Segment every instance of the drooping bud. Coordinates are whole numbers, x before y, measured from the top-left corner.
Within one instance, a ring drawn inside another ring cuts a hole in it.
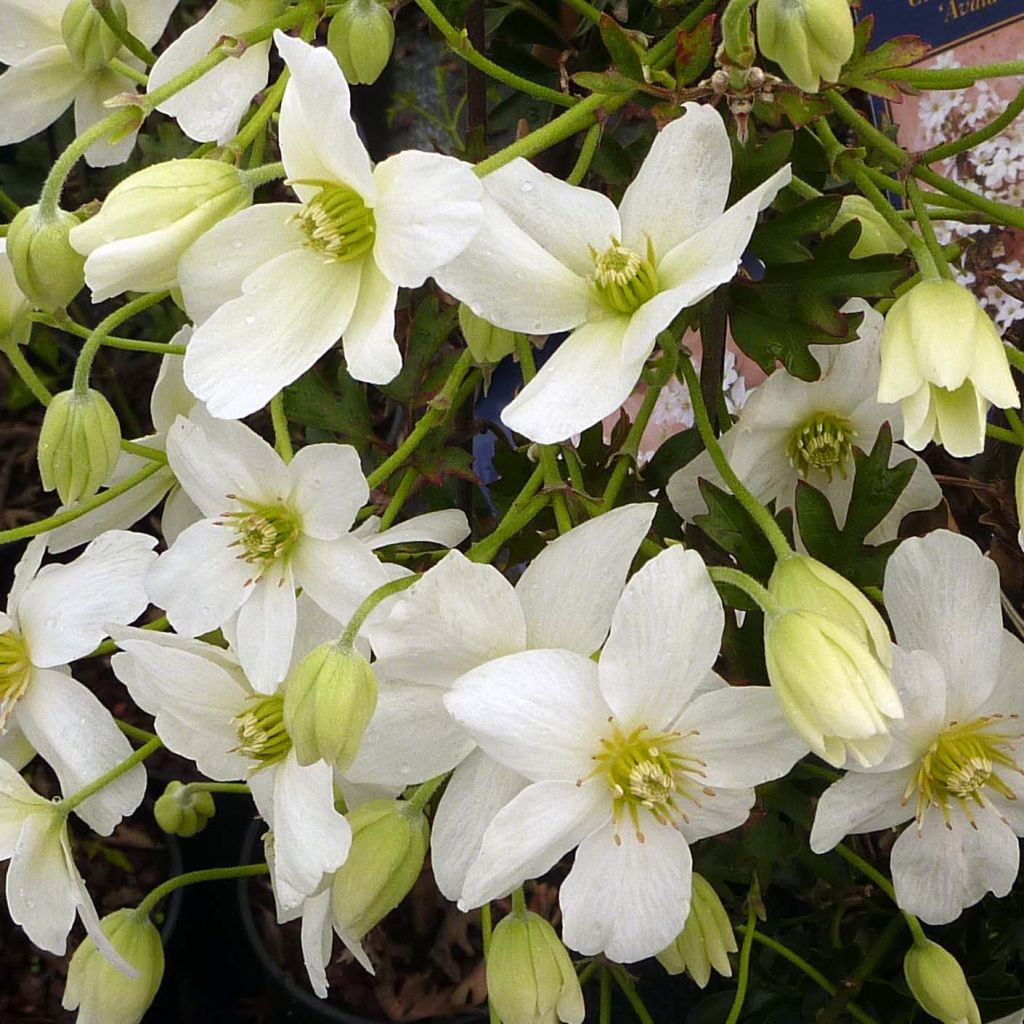
[[[585,1007],[580,984],[567,950],[550,924],[534,912],[518,910],[507,916],[495,927],[486,966],[487,991],[490,1003],[504,1024],[581,1024],[585,1017]]]
[[[84,71],[94,71],[102,67],[118,54],[122,44],[118,37],[105,22],[92,0],[71,0],[64,12],[61,22],[61,30],[65,46],[76,65]],[[108,0],[110,9],[115,19],[127,30],[127,14],[122,0]]]
[[[212,794],[206,790],[196,790],[175,780],[169,783],[164,792],[154,803],[154,817],[158,824],[166,833],[186,838],[190,838],[204,829],[207,823],[217,812]]]
[[[848,0],[759,0],[757,7],[757,43],[763,55],[776,62],[791,81],[805,92],[818,92],[821,78],[828,82],[837,82],[842,66],[851,58],[854,47],[854,23]]]
[[[727,914],[716,892],[704,877],[694,872],[692,879],[691,908],[683,930],[672,944],[656,956],[658,960],[670,975],[676,975],[686,971],[701,989],[707,986],[712,968],[724,977],[731,977],[733,971],[727,954],[738,951],[735,936]]]
[[[90,388],[82,395],[70,390],[55,395],[47,408],[40,433],[38,449],[38,462],[44,491],[56,489],[64,505],[92,496],[113,472],[120,453],[121,431],[115,412],[103,395]]]
[[[17,284],[11,263],[6,252],[6,238],[0,238],[0,347],[4,344],[23,344],[28,340],[31,324],[31,307],[26,297]]]
[[[904,958],[904,972],[907,983],[915,999],[924,1011],[945,1024],[981,1024],[980,1012],[968,985],[961,966],[951,954],[938,944],[926,939],[915,942]]]
[[[414,884],[422,868],[429,842],[429,828],[426,816],[410,802],[397,800],[377,800],[363,804],[347,816],[352,832],[352,842],[348,858],[335,875],[332,891],[332,908],[336,929],[347,942],[356,943],[402,901]]]
[[[300,765],[308,765],[323,760],[343,770],[353,763],[364,733],[376,707],[378,692],[376,677],[370,663],[354,648],[345,649],[334,643],[324,643],[306,656],[289,676],[284,687],[284,722]]]
[[[64,309],[84,286],[84,258],[70,246],[69,233],[79,223],[79,219],[69,211],[57,210],[53,217],[43,217],[37,205],[23,208],[12,221],[7,236],[7,253],[18,286],[34,307],[50,312]]]
[[[885,622],[863,594],[841,576],[814,559],[797,554],[777,563],[767,588],[778,606],[766,614],[764,641],[768,675],[792,727],[806,740],[813,751],[833,765],[842,766],[850,754],[865,767],[879,762],[890,748],[889,722],[902,717],[903,709],[890,677],[891,643]]]
[[[253,191],[243,172],[228,163],[202,159],[185,159],[160,162],[127,177],[111,190],[98,214],[71,230],[70,244],[85,257],[85,279],[96,303],[126,291],[150,292],[177,287],[177,263],[186,250],[204,233],[221,220],[251,205]]]
[[[861,225],[861,235],[848,255],[855,260],[883,254],[900,254],[906,249],[906,244],[869,200],[859,195],[849,195],[843,197],[840,207],[833,222],[823,234],[830,235],[835,233],[850,222],[855,220]]]
[[[476,363],[482,365],[495,364],[515,350],[517,333],[503,328],[497,327],[475,314],[466,304],[460,303],[458,314],[460,328]]]
[[[970,290],[950,280],[924,280],[899,297],[886,314],[881,341],[881,367],[877,399],[880,403],[900,402],[904,420],[904,441],[918,451],[934,440],[956,457],[967,457],[984,449],[986,419],[990,403],[1001,408],[1020,408],[1020,401],[998,330]]]
[[[159,933],[147,916],[140,916],[135,909],[125,908],[108,915],[100,922],[102,930],[115,949],[138,974],[131,978],[108,962],[90,937],[86,938],[74,953],[70,963],[62,1005],[67,1010],[78,1010],[77,1024],[139,1024],[155,997],[163,977],[164,967],[164,951]]]
[[[372,84],[382,74],[390,59],[396,37],[393,16],[378,0],[347,0],[331,20],[326,43],[337,60],[347,81],[353,84]]]

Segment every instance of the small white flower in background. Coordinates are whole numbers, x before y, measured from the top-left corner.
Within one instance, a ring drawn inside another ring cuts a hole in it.
[[[18,287],[11,264],[6,252],[6,238],[0,238],[0,346],[7,344],[22,344],[27,342],[31,326],[31,306],[28,300]]]
[[[525,786],[527,779],[491,759],[444,709],[444,696],[463,673],[498,657],[529,649],[558,646],[589,658],[605,639],[631,563],[653,519],[654,505],[638,504],[618,508],[577,527],[548,545],[532,562],[514,588],[494,567],[474,563],[453,551],[399,597],[387,614],[368,624],[366,632],[378,659],[373,665],[379,682],[378,704],[358,756],[346,774],[352,781],[403,787],[454,769],[435,814],[431,839],[433,872],[440,892],[453,901],[460,897],[468,869],[479,851],[482,834],[497,811]]]
[[[268,79],[270,39],[246,47],[240,56],[226,59],[196,82],[159,105],[156,109],[176,119],[183,132],[195,141],[224,143],[237,132],[239,124],[255,94],[265,87]],[[223,37],[233,38],[276,17],[284,8],[283,0],[217,0],[204,16],[162,52],[150,71],[147,91],[152,92],[189,68],[213,49]]]
[[[685,115],[662,130],[617,210],[604,194],[569,185],[518,158],[485,178],[484,227],[463,253],[435,274],[440,285],[491,324],[532,334],[573,331],[534,378],[503,412],[502,421],[513,430],[541,443],[560,442],[617,410],[633,390],[659,335],[682,309],[693,305],[735,274],[759,213],[791,179],[788,165],[727,210],[733,158],[724,122],[713,108],[687,102]]]
[[[265,203],[234,215],[207,232],[185,255],[178,268],[185,305],[198,327],[185,360],[185,382],[216,417],[233,418],[254,412],[313,365],[341,337],[348,370],[354,379],[382,385],[394,378],[401,368],[401,353],[394,337],[394,316],[398,287],[415,287],[463,249],[480,228],[482,187],[468,164],[438,154],[405,151],[372,167],[349,111],[349,88],[332,53],[276,32],[275,41],[291,73],[283,98],[279,130],[283,164],[301,203]]]
[[[15,723],[31,745],[55,771],[65,794],[71,795],[131,755],[133,749],[106,708],[92,692],[73,678],[66,664],[90,653],[108,634],[109,625],[131,623],[149,604],[142,585],[145,574],[154,559],[155,538],[113,530],[95,539],[72,563],[40,566],[46,549],[44,537],[33,539],[16,569],[6,613],[0,612],[0,732],[9,721]],[[95,831],[107,836],[122,818],[135,810],[144,795],[146,772],[140,764],[79,804],[74,811]]]
[[[730,466],[761,502],[775,501],[778,508],[792,507],[798,482],[804,479],[827,496],[840,528],[845,522],[854,481],[853,445],[870,450],[884,421],[890,422],[895,441],[903,437],[902,419],[898,405],[879,405],[876,398],[882,317],[862,300],[852,300],[842,309],[865,314],[856,341],[836,346],[810,346],[823,371],[816,382],[803,382],[780,368],[750,394],[735,424],[722,435],[721,443]],[[933,508],[941,499],[941,490],[923,461],[903,446],[894,443],[890,457],[890,467],[912,459],[916,470],[890,512],[866,538],[874,545],[895,538],[901,520],[912,511]],[[687,522],[708,510],[697,481],[704,478],[720,487],[726,487],[708,454],[704,451],[670,478],[666,492],[676,512]]]
[[[1002,627],[997,568],[965,537],[938,530],[924,538],[905,540],[888,563],[883,591],[898,646],[894,649],[893,680],[904,707],[905,719],[891,724],[892,748],[884,761],[867,771],[854,768],[826,791],[819,803],[811,836],[811,849],[824,853],[847,835],[887,829],[910,821],[892,847],[891,869],[898,905],[931,925],[951,922],[988,892],[1004,897],[1017,877],[1020,835],[1024,835],[1021,771],[1024,703],[1024,645]]]
[[[729,686],[710,671],[719,653],[725,613],[699,555],[674,546],[647,563],[625,586],[598,662],[568,650],[532,650],[491,661],[466,673],[446,698],[447,708],[490,756],[531,783],[499,811],[484,834],[480,852],[469,872],[459,905],[465,910],[506,894],[526,879],[541,875],[577,845],[574,864],[560,891],[564,942],[586,956],[601,953],[618,962],[634,962],[661,952],[682,932],[691,904],[691,842],[735,828],[745,821],[756,796],[752,787],[785,774],[808,748],[790,729],[771,688]]]
[[[166,497],[161,523],[162,533],[167,543],[172,544],[180,532],[203,516],[178,484],[170,465],[157,470],[154,474],[116,498],[46,534],[48,550],[58,553],[88,542],[106,530],[128,528],[142,519]],[[134,439],[134,443],[162,451],[166,449],[166,436],[177,415],[189,416],[197,401],[184,385],[181,355],[163,356],[150,401],[151,416],[155,433]],[[122,452],[112,475],[106,483],[108,488],[122,482],[145,467],[149,460],[128,452]],[[171,344],[187,344],[193,328],[185,326],[171,338]]]
[[[0,122],[0,145],[9,145],[33,136],[55,121],[72,102],[75,109],[75,131],[79,134],[110,113],[103,102],[119,94],[135,92],[135,83],[107,67],[105,54],[98,52],[71,52],[61,25],[74,0],[0,0],[0,63],[11,66],[0,79],[0,108],[5,113]],[[177,0],[124,0],[128,30],[148,47],[160,38]],[[135,145],[135,130],[112,144],[104,138],[93,144],[84,155],[88,164],[97,168],[124,163]],[[140,62],[123,49],[110,53],[137,67]],[[100,17],[87,0],[77,0],[85,16]]]
[[[334,768],[323,761],[300,767],[283,721],[284,692],[280,689],[268,694],[255,689],[232,652],[193,639],[127,627],[113,631],[121,651],[112,658],[112,668],[139,706],[155,717],[155,729],[170,750],[192,760],[204,776],[215,781],[248,781],[259,813],[275,836],[275,894],[281,908],[292,910],[317,891],[325,875],[337,870],[347,857],[352,834],[344,817],[334,809]],[[341,627],[303,601],[296,660],[321,641],[340,635]]]
[[[991,404],[1001,408],[1020,408],[1020,401],[998,331],[971,292],[963,286],[948,280],[925,280],[897,299],[886,315],[881,344],[881,370],[878,386],[879,402],[901,402],[907,444],[918,451],[934,440],[955,456],[971,456],[984,450],[986,417]]]
[[[149,594],[178,632],[194,637],[222,626],[230,628],[241,665],[256,688],[269,694],[286,675],[291,659],[296,620],[296,585],[337,620],[346,622],[367,595],[395,574],[378,560],[368,544],[348,532],[370,493],[354,447],[332,444],[307,445],[286,465],[273,448],[240,422],[214,419],[198,408],[188,420],[179,416],[167,434],[167,459],[183,489],[205,517],[185,529],[159,558],[146,580]],[[468,522],[458,510],[401,523],[402,537],[448,545],[460,542],[468,532]],[[390,536],[375,537],[378,544],[390,542]]]

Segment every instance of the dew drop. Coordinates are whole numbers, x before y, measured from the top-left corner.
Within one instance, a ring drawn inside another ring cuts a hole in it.
[[[247,325],[251,325],[255,323],[255,317],[252,315],[248,315],[244,317],[244,321]]]
[[[404,763],[400,765],[399,771],[403,775],[409,775],[411,772],[411,767],[408,763]]]
[[[521,192],[526,193],[531,193],[534,189],[534,185],[529,182],[524,182],[520,187]]]
[[[45,619],[44,625],[47,630],[51,630],[55,629],[58,623],[58,620],[56,616],[50,616]]]
[[[243,248],[243,241],[240,239],[235,239],[232,244],[234,249],[239,250]]]

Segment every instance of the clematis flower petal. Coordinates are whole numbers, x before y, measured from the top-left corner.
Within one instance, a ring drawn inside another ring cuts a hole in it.
[[[355,380],[378,384],[390,382],[400,371],[402,363],[401,352],[394,337],[395,314],[398,286],[390,281],[381,272],[373,258],[362,259],[358,299],[342,339],[342,345],[348,371]]]
[[[0,124],[0,145],[11,145],[33,136],[55,121],[72,102],[82,83],[83,75],[74,65],[64,45],[53,45],[35,52],[6,71],[0,78],[0,107],[5,112]]]
[[[62,45],[63,41],[60,26],[67,0],[6,0],[0,7],[0,63],[15,65],[23,62],[28,56],[46,48]]]
[[[368,501],[369,489],[362,472],[357,452],[350,445],[314,444],[301,448],[288,465],[287,472],[291,479],[291,497],[297,507],[302,508],[303,532],[318,539],[331,540],[343,535],[352,524],[358,511]]]
[[[811,850],[820,854],[830,850],[847,835],[878,831],[899,825],[913,817],[914,809],[903,802],[904,794],[913,777],[914,771],[911,766],[891,772],[873,773],[849,772],[828,788],[819,800],[810,837]]]
[[[102,68],[87,75],[82,81],[75,95],[74,114],[76,133],[81,134],[110,114],[110,109],[104,105],[106,100],[123,93],[135,93],[136,87],[130,80],[108,68]],[[108,137],[102,138],[89,147],[85,155],[86,162],[93,167],[111,167],[125,162],[134,148],[137,135],[136,128],[114,142]]]
[[[304,536],[299,538],[292,552],[291,565],[297,582],[317,605],[339,622],[347,622],[360,604],[371,592],[390,580],[386,570],[366,545],[350,536],[343,536],[333,540],[321,540]]]
[[[370,517],[376,524],[373,532],[357,533],[361,540],[372,550],[391,545],[420,542],[426,542],[452,549],[469,535],[470,529],[465,513],[456,509],[447,509],[416,516],[380,532],[378,518]]]
[[[322,892],[305,900],[302,906],[301,942],[304,961],[311,986],[316,995],[325,1000],[328,993],[328,983],[326,973],[326,966],[330,959],[333,942],[333,933],[331,923],[331,891],[328,887]]]
[[[294,579],[290,568],[274,565],[250,589],[248,596],[238,610],[234,629],[239,660],[246,675],[255,689],[263,693],[272,693],[287,674],[291,662],[297,615]]]

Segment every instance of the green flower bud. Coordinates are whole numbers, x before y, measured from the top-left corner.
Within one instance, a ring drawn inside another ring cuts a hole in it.
[[[804,92],[818,92],[821,78],[828,82],[837,82],[842,67],[852,56],[854,45],[854,23],[848,0],[759,0],[757,7],[757,42],[763,55],[778,63],[787,77]]]
[[[376,677],[368,661],[354,649],[343,649],[336,643],[324,643],[308,654],[288,677],[284,690],[284,724],[293,744],[299,764],[304,766],[323,760],[343,770],[353,762],[367,726],[376,708],[378,692]]]
[[[108,962],[90,937],[86,938],[75,951],[70,963],[62,1005],[67,1010],[78,1010],[77,1024],[139,1024],[156,995],[164,973],[164,953],[159,933],[148,917],[140,917],[134,909],[124,908],[111,914],[101,920],[102,930],[115,949],[138,974],[135,978],[127,976]]]
[[[56,489],[64,505],[93,496],[113,471],[120,453],[121,431],[116,415],[109,403],[100,392],[90,389],[82,396],[70,390],[55,395],[46,410],[39,438],[38,461],[44,491]]]
[[[496,363],[515,350],[517,338],[523,338],[515,332],[495,326],[477,315],[465,304],[461,302],[458,312],[459,324],[469,349],[477,363],[483,365]]]
[[[504,1024],[581,1024],[585,1016],[584,1000],[578,979],[567,950],[550,924],[536,913],[519,910],[505,917],[494,930],[486,967],[487,990],[490,1003]]]
[[[182,255],[199,237],[223,219],[251,205],[253,191],[244,173],[229,163],[202,159],[183,159],[160,162],[127,177],[111,190],[98,214],[74,228],[70,235],[71,246],[86,258],[84,276],[97,302],[127,291],[157,291],[177,287],[177,265]]]
[[[330,22],[326,44],[337,60],[347,81],[353,84],[372,84],[382,73],[390,60],[395,38],[394,20],[388,10],[377,0],[347,0]]]
[[[914,944],[904,958],[904,972],[907,983],[915,999],[924,1011],[945,1024],[981,1024],[980,1012],[968,985],[962,969],[956,959],[940,945],[926,939]]]
[[[196,790],[177,781],[172,781],[154,804],[154,817],[158,824],[166,833],[186,838],[190,838],[204,829],[209,819],[215,815],[216,809],[212,794],[205,790]]]
[[[1015,499],[1019,524],[1018,537],[1018,542],[1022,549],[1024,549],[1024,450],[1018,461],[1015,476]]]
[[[408,801],[386,800],[369,801],[347,815],[352,831],[352,842],[348,858],[335,875],[332,890],[332,908],[336,929],[348,940],[357,942],[404,899],[420,874],[429,842],[429,827],[426,817]]]
[[[883,254],[900,254],[906,249],[906,244],[869,200],[859,195],[848,195],[843,198],[837,215],[825,234],[832,235],[851,221],[857,220],[861,226],[861,235],[850,253],[851,258],[860,259]]]
[[[121,42],[117,35],[107,26],[92,0],[71,0],[64,12],[61,23],[61,30],[64,42],[73,61],[83,70],[94,71],[106,65],[121,49]],[[127,30],[127,14],[123,3],[119,0],[109,0],[110,7],[117,21]]]
[[[63,309],[78,294],[84,283],[84,259],[69,244],[69,232],[79,223],[79,219],[69,211],[57,210],[53,219],[43,219],[37,205],[23,208],[12,221],[7,236],[7,251],[18,286],[34,307],[50,312]]]
[[[6,254],[6,239],[0,237],[0,346],[6,343],[21,344],[27,342],[31,324],[30,318],[31,306],[16,282],[12,266]]]
[[[712,968],[724,977],[732,977],[732,971],[728,954],[737,951],[737,945],[732,927],[727,914],[713,887],[700,875],[695,872],[692,877],[692,894],[690,911],[683,930],[672,944],[656,956],[658,960],[670,975],[676,975],[686,971],[701,989],[707,986]]]

